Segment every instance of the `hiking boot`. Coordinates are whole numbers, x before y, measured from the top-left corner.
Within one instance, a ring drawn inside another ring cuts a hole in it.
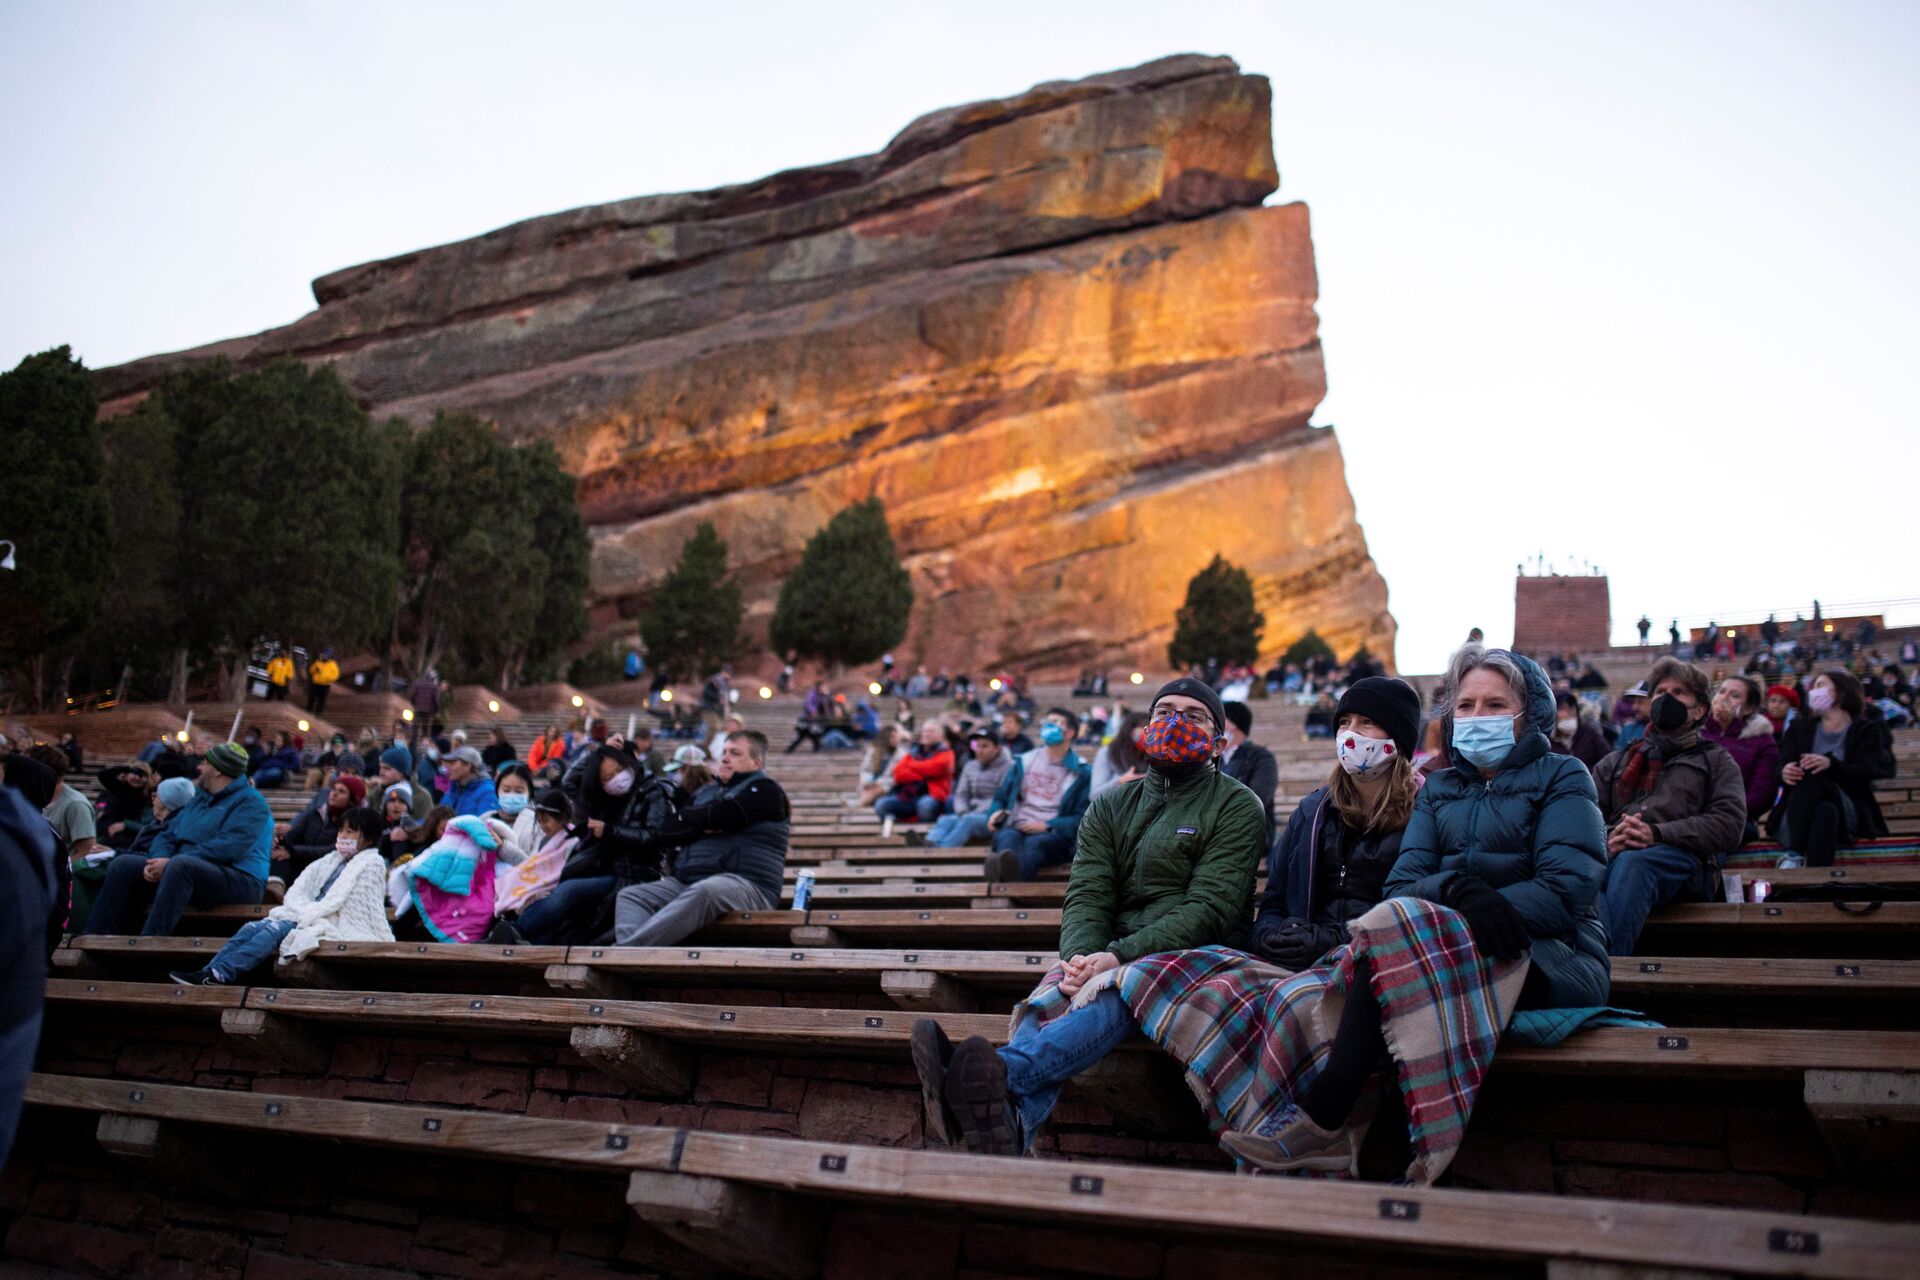
[[[1349,1129],[1330,1131],[1320,1127],[1296,1104],[1290,1103],[1253,1133],[1229,1132],[1222,1136],[1221,1145],[1240,1162],[1273,1172],[1317,1171],[1336,1172],[1351,1169],[1354,1155]]]
[[[984,875],[988,882],[997,884],[1017,881],[1019,877],[1019,861],[1017,855],[1010,850],[989,853],[984,860]]]
[[[925,1116],[925,1133],[929,1139],[935,1139],[950,1147],[960,1146],[961,1136],[958,1119],[946,1104],[944,1094],[947,1071],[955,1050],[939,1022],[923,1018],[914,1023],[910,1037],[912,1060],[920,1078]]]
[[[963,1041],[954,1051],[948,1063],[943,1086],[943,1099],[954,1115],[966,1149],[978,1154],[1019,1155],[1015,1113],[1007,1091],[1005,1066],[992,1045],[984,1037],[972,1036]]]

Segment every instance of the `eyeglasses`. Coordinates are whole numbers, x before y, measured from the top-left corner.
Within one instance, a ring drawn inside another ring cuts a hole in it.
[[[1211,734],[1214,728],[1210,716],[1201,712],[1187,711],[1173,706],[1156,710],[1153,714],[1154,719],[1168,718],[1184,720],[1195,725]]]

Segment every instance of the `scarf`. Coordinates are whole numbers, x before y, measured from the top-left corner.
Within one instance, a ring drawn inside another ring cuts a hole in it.
[[[1670,737],[1649,732],[1628,747],[1625,761],[1614,787],[1615,804],[1628,804],[1650,793],[1656,786],[1663,760],[1677,755],[1698,745],[1700,737],[1698,725],[1678,735]]]

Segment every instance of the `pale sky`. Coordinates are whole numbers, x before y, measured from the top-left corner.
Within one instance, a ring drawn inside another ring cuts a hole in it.
[[[1540,551],[1563,568],[1585,560],[1610,573],[1617,637],[1645,610],[1664,622],[1889,600],[1895,621],[1920,621],[1913,354],[1920,349],[1920,3],[1571,3],[878,3],[78,3],[5,0],[0,11],[0,364],[65,341],[94,366],[259,330],[305,313],[320,273],[581,204],[727,183],[874,150],[920,112],[1188,51],[1229,55],[1272,80],[1281,199],[1312,206],[1330,392],[1315,421],[1338,426],[1361,522],[1390,589],[1403,671],[1433,671],[1472,624],[1500,642],[1511,633],[1513,566]]]

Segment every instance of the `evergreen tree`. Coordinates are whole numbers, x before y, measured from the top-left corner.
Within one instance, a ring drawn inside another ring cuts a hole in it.
[[[546,560],[540,575],[543,591],[531,632],[523,646],[523,662],[545,666],[587,633],[586,597],[589,585],[591,542],[576,501],[576,480],[562,468],[557,452],[545,441],[519,447],[515,452],[523,471],[523,486],[531,506],[533,546]]]
[[[1217,555],[1190,580],[1184,605],[1177,611],[1174,637],[1168,648],[1169,662],[1179,670],[1215,659],[1226,665],[1250,664],[1257,660],[1265,619],[1256,607],[1251,580],[1245,571]]]
[[[362,644],[387,623],[397,575],[397,462],[364,411],[329,365],[312,370],[298,361],[280,360],[233,379],[228,407],[191,442],[192,462],[180,472],[186,494],[181,560],[205,618],[204,639],[237,676],[247,656],[262,638],[293,635],[318,643]]]
[[[109,552],[108,515],[96,399],[91,376],[65,345],[23,359],[12,371],[0,375],[0,447],[8,466],[0,512],[0,537],[13,542],[17,568],[0,574],[0,658],[37,705],[64,695],[65,675],[102,600]]]
[[[412,645],[412,671],[417,675],[451,657],[458,674],[511,687],[527,660],[546,661],[584,632],[589,541],[573,501],[573,484],[549,446],[514,449],[499,438],[489,423],[469,413],[444,411],[411,442],[403,499],[401,612],[396,636]]]
[[[1334,659],[1336,655],[1331,645],[1310,628],[1286,650],[1281,660],[1283,664],[1296,664],[1304,670],[1308,663],[1319,657]]]
[[[183,516],[180,474],[180,430],[163,396],[156,394],[108,425],[105,435],[106,463],[105,486],[110,508],[111,554],[106,587],[115,606],[97,613],[93,649],[106,662],[139,667],[163,667],[179,645],[183,623],[178,558]]]
[[[770,628],[771,644],[777,653],[796,651],[800,656],[841,667],[873,661],[905,637],[914,596],[909,573],[900,565],[881,500],[872,498],[841,511],[809,539],[799,564],[782,586]]]
[[[738,645],[738,631],[744,613],[741,589],[728,577],[728,549],[711,522],[702,522],[684,544],[679,560],[660,585],[639,625],[650,663],[669,680],[677,682],[702,678],[732,656]]]

